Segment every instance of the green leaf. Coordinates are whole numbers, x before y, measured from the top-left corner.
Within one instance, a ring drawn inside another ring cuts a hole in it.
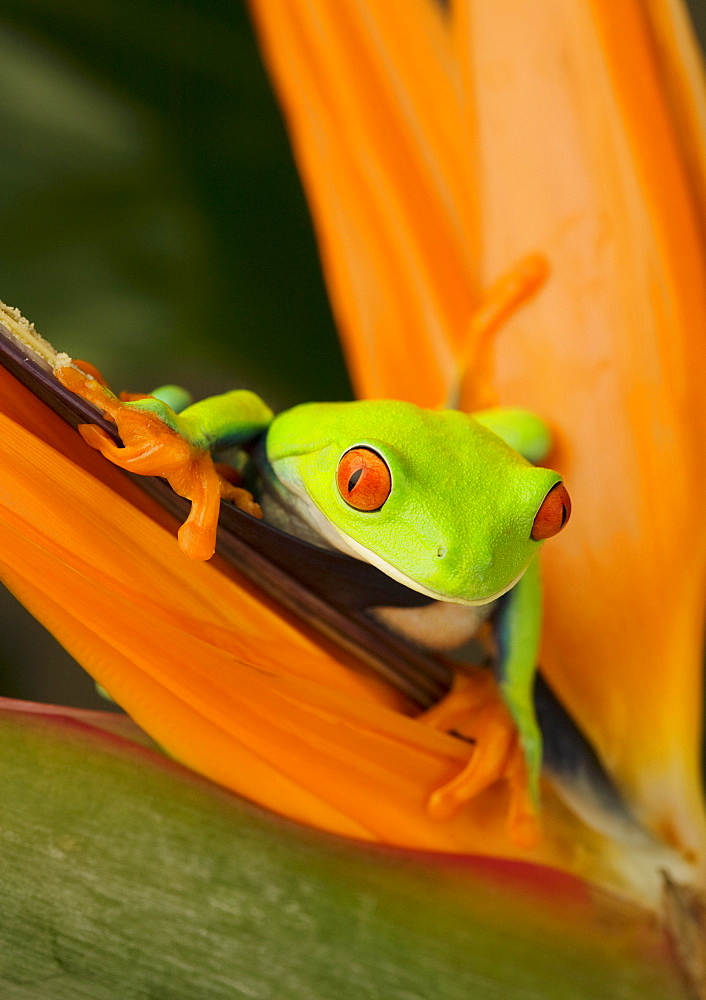
[[[590,893],[580,882],[534,866],[394,852],[344,841],[293,825],[227,794],[131,738],[131,724],[114,716],[39,710],[0,712],[0,781],[3,791],[0,856],[3,902],[0,918],[0,995],[17,1000],[130,1000],[134,998],[185,1000],[240,997],[303,1000],[501,1000],[559,997],[569,1000],[671,1000],[684,994],[651,918],[636,909]]]

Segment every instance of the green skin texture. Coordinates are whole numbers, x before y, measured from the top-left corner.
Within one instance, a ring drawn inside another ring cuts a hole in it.
[[[332,534],[389,575],[434,599],[459,604],[486,604],[510,590],[503,618],[498,675],[502,693],[517,725],[529,769],[533,796],[537,797],[542,743],[534,712],[532,693],[541,626],[541,594],[537,555],[541,543],[530,538],[534,519],[546,495],[561,479],[557,473],[530,464],[541,460],[551,445],[546,424],[525,410],[486,410],[472,417],[454,410],[430,411],[405,402],[388,400],[303,404],[276,416],[254,393],[238,390],[188,406],[182,390],[166,386],[154,392],[158,398],[130,404],[153,412],[197,446],[215,449],[249,443],[266,431],[266,452],[274,488],[295,498],[298,510],[316,531]],[[378,511],[357,511],[340,496],[336,483],[337,463],[350,448],[370,447],[383,457],[391,471],[392,489],[387,500]]]

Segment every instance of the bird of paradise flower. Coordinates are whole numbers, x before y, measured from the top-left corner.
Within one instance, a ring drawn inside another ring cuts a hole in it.
[[[703,867],[703,804],[698,763],[705,534],[701,526],[706,410],[694,358],[706,314],[697,121],[700,97],[691,43],[680,12],[662,3],[610,5],[512,5],[456,4],[449,12],[424,0],[412,5],[337,5],[321,2],[252,6],[284,104],[319,233],[332,298],[360,394],[398,396],[437,406],[461,378],[460,405],[470,408],[489,396],[537,410],[557,427],[557,462],[578,500],[573,531],[545,562],[548,613],[541,669],[595,748],[645,834],[593,829],[565,804],[582,805],[574,784],[545,792],[545,838],[532,852],[522,852],[506,837],[504,790],[494,787],[446,824],[433,823],[423,807],[428,795],[469,757],[470,749],[415,722],[390,687],[350,670],[346,660],[296,625],[222,564],[195,566],[180,561],[160,511],[7,382],[3,404],[3,575],[15,592],[164,747],[209,777],[293,818],[345,835],[399,846],[530,859],[583,875],[655,904],[663,870],[698,885]],[[531,305],[507,321],[490,349],[474,341],[470,321],[482,290],[527,250],[541,250],[550,260],[552,279]],[[65,514],[79,506],[84,514],[80,526]]]

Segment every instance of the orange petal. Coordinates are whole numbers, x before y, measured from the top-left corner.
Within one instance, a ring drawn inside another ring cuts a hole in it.
[[[318,234],[327,282],[355,386],[362,397],[394,394],[431,406],[444,404],[458,364],[453,350],[470,320],[474,287],[471,265],[475,248],[469,196],[467,143],[461,124],[457,71],[451,56],[447,19],[440,4],[425,0],[343,3],[324,0],[251,1],[270,69],[279,88]]]

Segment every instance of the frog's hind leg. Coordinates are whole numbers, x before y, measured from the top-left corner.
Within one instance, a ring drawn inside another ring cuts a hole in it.
[[[455,814],[462,805],[478,795],[504,776],[515,735],[515,728],[507,709],[499,698],[491,676],[486,670],[486,677],[464,674],[458,674],[451,693],[441,702],[420,718],[426,724],[473,743],[474,749],[469,762],[455,777],[432,793],[427,804],[429,815],[437,821],[443,821]]]
[[[541,594],[538,565],[534,558],[523,577],[505,597],[495,622],[495,634],[498,651],[496,671],[473,671],[459,676],[450,693],[436,706],[419,718],[435,728],[474,740],[475,748],[468,764],[462,772],[432,794],[427,805],[432,818],[446,819],[465,803],[499,780],[506,780],[510,791],[508,825],[511,838],[524,846],[534,841],[539,831],[537,820],[542,743],[533,703],[533,692],[541,618]]]
[[[474,749],[468,764],[450,780],[432,793],[427,803],[427,809],[432,820],[441,821],[449,819],[468,802],[475,798],[498,781],[506,781],[509,794],[507,826],[510,839],[519,846],[529,848],[537,842],[540,830],[535,804],[530,789],[527,766],[514,721],[491,672],[482,668],[466,668],[456,676],[452,690],[440,703],[418,717],[419,721],[441,731],[449,732],[474,744]]]

